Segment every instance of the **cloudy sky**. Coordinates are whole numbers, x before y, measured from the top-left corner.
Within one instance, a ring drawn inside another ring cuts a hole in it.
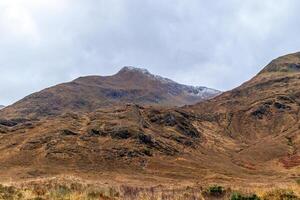
[[[300,50],[300,22],[299,17],[300,1],[296,0],[182,0],[0,0],[0,104],[7,105],[33,92],[58,83],[69,81],[79,76],[95,74],[100,75],[110,75],[115,73],[123,66],[133,66],[147,68],[150,72],[171,78],[177,82],[194,85],[203,85],[222,90],[232,89],[253,76],[272,59],[284,54]]]

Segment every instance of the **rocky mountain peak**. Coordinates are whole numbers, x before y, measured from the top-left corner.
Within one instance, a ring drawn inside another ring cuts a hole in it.
[[[139,79],[142,78],[144,83],[145,79],[144,78],[151,81],[157,81],[163,84],[165,84],[176,83],[170,79],[166,78],[165,78],[161,76],[150,73],[147,69],[143,68],[134,67],[130,66],[126,66],[122,68],[115,76],[130,78],[134,78],[134,77]]]
[[[148,70],[144,68],[140,68],[131,66],[126,66],[122,68],[118,73],[118,74],[127,73],[136,73],[147,74],[151,74]]]

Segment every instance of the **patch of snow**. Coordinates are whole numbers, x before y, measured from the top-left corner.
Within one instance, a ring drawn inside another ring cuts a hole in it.
[[[165,84],[172,83],[176,83],[170,79],[162,77],[158,75],[152,75],[151,73],[152,78],[154,78],[154,79],[159,81]]]
[[[121,70],[126,71],[134,71],[139,72],[145,74],[150,74],[150,73],[147,69],[143,68],[139,68],[130,66],[126,66]]]
[[[220,91],[213,89],[201,86],[191,86],[180,84],[170,79],[162,77],[163,76],[155,75],[151,74],[147,69],[134,67],[130,66],[127,66],[122,69],[122,71],[132,71],[141,73],[149,78],[153,80],[158,81],[164,84],[167,84],[169,88],[170,89],[169,94],[173,95],[177,95],[182,92],[186,93],[191,96],[199,97],[203,98],[212,97],[216,96],[221,93]]]
[[[220,91],[213,89],[205,87],[199,86],[190,86],[190,89],[188,91],[189,94],[195,96],[201,96],[216,95],[220,93]]]

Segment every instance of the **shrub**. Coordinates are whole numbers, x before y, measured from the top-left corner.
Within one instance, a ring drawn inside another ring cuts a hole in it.
[[[236,192],[231,195],[231,200],[260,200],[260,199],[256,194],[248,195],[243,195],[239,193]]]
[[[215,185],[210,187],[209,187],[206,193],[211,196],[215,196],[216,197],[224,195],[226,191],[225,190],[222,186],[219,186]]]

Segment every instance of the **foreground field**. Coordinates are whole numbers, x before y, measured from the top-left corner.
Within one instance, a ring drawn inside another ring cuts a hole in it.
[[[300,200],[300,187],[298,182],[293,185],[274,186],[270,185],[266,186],[258,185],[256,187],[246,188],[213,185],[205,186],[197,185],[173,188],[160,185],[145,188],[136,186],[120,185],[111,186],[106,183],[90,183],[74,178],[53,178],[49,179],[34,180],[20,183],[6,183],[0,185],[0,199],[7,200],[74,200],[147,200],[188,200],[219,199],[242,200]]]

